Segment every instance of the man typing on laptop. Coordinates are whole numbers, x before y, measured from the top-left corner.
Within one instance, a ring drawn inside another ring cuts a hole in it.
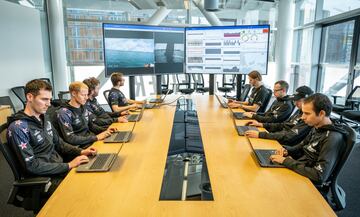
[[[25,85],[25,93],[27,101],[24,110],[17,113],[8,120],[9,127],[7,133],[7,139],[9,144],[13,149],[17,156],[24,171],[30,176],[51,176],[51,184],[48,194],[52,193],[60,183],[63,178],[69,170],[82,164],[89,161],[87,156],[92,155],[96,155],[97,151],[95,148],[82,149],[68,144],[61,139],[52,125],[46,113],[47,110],[50,105],[50,101],[52,97],[52,88],[50,84],[42,80],[32,80]],[[69,162],[64,162],[64,156],[68,159],[74,159]]]
[[[278,150],[278,154],[270,156],[270,159],[274,162],[279,163],[292,170],[302,175],[307,177],[317,184],[321,184],[328,179],[336,164],[342,149],[346,144],[347,130],[346,132],[341,124],[333,122],[329,117],[332,109],[332,104],[326,95],[318,93],[310,96],[305,99],[302,108],[303,113],[302,118],[306,124],[313,127],[309,134],[302,142],[295,146],[291,147],[285,146],[285,149]]]
[[[250,130],[245,133],[249,138],[255,138],[274,139],[278,141],[283,145],[289,145],[289,146],[297,144],[303,140],[307,136],[311,129],[311,127],[306,124],[301,118],[302,114],[302,106],[304,99],[314,93],[308,86],[302,86],[296,89],[296,93],[290,97],[294,101],[297,108],[297,111],[292,115],[288,121],[280,123],[261,123],[257,121],[251,121],[247,123],[252,126],[261,127],[265,128],[268,132],[265,131],[261,132]]]
[[[128,113],[127,111],[119,112],[107,112],[101,107],[96,98],[98,95],[100,87],[100,81],[94,77],[90,77],[90,78],[84,80],[83,83],[84,83],[88,86],[89,90],[88,95],[88,99],[85,105],[86,109],[96,116],[96,118],[94,121],[97,125],[101,126],[108,127],[113,123],[117,122],[122,123],[127,122],[127,121],[126,117],[121,115],[127,115]]]
[[[288,99],[287,92],[289,86],[287,82],[282,80],[275,82],[274,86],[273,93],[276,98],[276,99],[271,106],[266,112],[262,114],[251,112],[245,112],[243,115],[246,117],[251,118],[263,123],[277,123],[285,121],[291,114],[293,110],[294,106],[291,100]]]
[[[112,131],[115,131],[112,128],[106,129],[106,127],[102,127],[95,124],[93,118],[96,118],[84,106],[86,102],[88,93],[88,87],[84,83],[80,82],[73,82],[69,85],[69,89],[71,96],[71,98],[69,102],[61,106],[61,108],[57,111],[58,127],[63,139],[67,142],[73,145],[83,147],[87,147],[91,145],[94,141],[102,140],[111,135]]]

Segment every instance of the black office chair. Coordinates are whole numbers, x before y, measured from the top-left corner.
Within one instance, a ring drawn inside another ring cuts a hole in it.
[[[338,211],[344,209],[346,206],[346,194],[345,192],[338,183],[338,178],[341,171],[348,159],[352,151],[356,141],[356,133],[350,126],[344,125],[345,130],[349,133],[346,139],[346,146],[342,149],[337,163],[334,168],[332,173],[326,182],[319,188],[320,192],[325,193],[325,195],[329,194],[331,196],[326,198],[334,210]]]
[[[193,79],[195,83],[195,91],[203,94],[207,92],[209,92],[209,87],[205,87],[205,84],[203,74],[199,73],[200,74],[192,74]]]
[[[68,91],[59,91],[58,95],[58,99],[61,100],[70,100],[70,92]]]
[[[192,87],[191,89],[191,78],[189,74],[176,74],[177,84],[177,88],[181,93],[186,94],[191,94],[195,91]]]
[[[251,85],[249,84],[245,84],[242,89],[241,94],[239,101],[245,101],[247,98],[251,88]]]
[[[220,92],[224,92],[226,94],[223,96],[227,98],[227,93],[229,93],[235,89],[235,87],[236,75],[233,75],[223,74],[222,81],[222,86],[219,86],[217,82],[217,88]]]
[[[0,97],[0,105],[9,105],[13,111],[14,114],[16,112],[13,104],[9,96],[2,96],[4,97]]]
[[[332,95],[334,96],[332,96],[334,100],[333,107],[333,111],[340,114],[342,112],[346,110],[354,110],[357,105],[357,109],[360,109],[358,108],[360,101],[360,86],[355,86],[354,88],[349,94],[345,101],[345,105],[337,104],[336,103],[337,99],[341,97],[339,96]]]
[[[22,103],[24,108],[25,108],[26,104],[25,88],[24,86],[19,86],[11,88],[11,90],[17,97],[21,102]]]
[[[42,206],[46,201],[48,197],[44,197],[44,194],[46,194],[46,186],[50,185],[50,177],[32,177],[28,175],[24,172],[16,154],[12,148],[7,144],[5,135],[7,126],[5,123],[4,125],[0,126],[0,132],[1,136],[0,141],[0,148],[13,173],[15,181],[14,180],[13,186],[10,192],[7,203],[19,207],[21,207],[27,210],[31,210],[35,213],[39,212]]]
[[[263,104],[260,107],[257,112],[258,113],[264,113],[268,108],[272,95],[272,90],[268,89],[267,88],[268,92],[268,93],[265,99]]]
[[[173,90],[171,89],[169,89],[169,75],[167,74],[165,75],[161,75],[161,94],[167,94],[165,93],[172,94],[173,92]]]
[[[103,93],[103,95],[106,100],[108,104],[111,109],[112,112],[114,112],[111,105],[109,101],[109,97],[108,99],[110,90],[105,90]]]

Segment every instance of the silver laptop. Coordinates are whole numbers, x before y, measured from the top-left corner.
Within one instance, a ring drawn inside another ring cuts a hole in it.
[[[82,164],[76,168],[76,172],[104,172],[109,171],[116,159],[121,149],[121,147],[120,146],[117,153],[105,153],[97,154],[96,156],[90,157],[88,158],[90,159],[88,163],[84,164]]]
[[[225,99],[223,97],[216,94],[215,95],[218,101],[223,108],[228,108],[227,100],[226,102]]]
[[[261,167],[276,168],[281,168],[285,167],[284,165],[272,162],[270,159],[270,156],[276,154],[276,150],[274,149],[254,149],[254,148],[249,138],[247,137],[249,143],[254,154],[255,155],[258,162]]]
[[[118,131],[111,134],[111,136],[107,137],[104,141],[104,143],[120,143],[129,142],[131,138],[132,134],[136,124],[136,121],[133,125],[132,130],[130,131]]]
[[[127,120],[130,122],[135,122],[140,121],[140,120],[142,117],[143,113],[145,109],[145,104],[143,104],[141,110],[139,114],[133,114],[127,115]]]
[[[151,99],[150,98],[149,103],[160,103],[164,102],[164,101],[166,97],[169,93],[171,91],[169,88],[165,95],[163,95],[159,98]]]

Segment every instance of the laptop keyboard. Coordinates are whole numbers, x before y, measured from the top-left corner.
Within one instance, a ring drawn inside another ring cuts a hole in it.
[[[234,112],[233,114],[236,119],[242,119],[243,117],[243,113],[241,112]]]
[[[129,132],[118,132],[115,138],[115,141],[119,141],[124,139],[128,133]]]
[[[127,116],[128,121],[136,121],[138,117],[138,114],[132,114]]]
[[[96,157],[95,161],[93,163],[90,168],[90,169],[94,170],[92,169],[102,169],[105,165],[107,161],[112,154],[98,154]]]
[[[264,150],[256,150],[256,151],[258,154],[259,158],[261,158],[261,161],[266,162],[271,162],[270,160],[270,156],[276,153],[274,152],[276,151]]]
[[[245,132],[249,130],[253,130],[258,131],[258,129],[256,127],[252,126],[237,126],[238,133],[241,135],[245,135]]]

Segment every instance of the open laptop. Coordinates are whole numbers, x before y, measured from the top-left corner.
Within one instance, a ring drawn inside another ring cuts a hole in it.
[[[133,114],[127,115],[127,119],[129,122],[133,122],[140,121],[140,119],[141,119],[144,112],[145,106],[145,104],[143,104],[141,110],[139,114]]]
[[[229,107],[227,108],[230,110],[230,114],[236,119],[243,120],[249,120],[250,118],[243,116],[243,113],[245,112],[233,112],[231,108]]]
[[[260,131],[254,126],[240,126],[236,125],[236,122],[234,116],[232,118],[235,129],[236,129],[239,136],[244,136],[246,131],[251,130]]]
[[[255,155],[258,162],[261,167],[281,168],[285,167],[286,166],[276,163],[275,163],[270,160],[270,156],[276,153],[276,150],[274,149],[254,149],[254,148],[249,138],[247,137],[249,143],[254,154]]]
[[[77,167],[76,172],[104,172],[109,171],[111,167],[117,158],[118,155],[121,149],[121,147],[120,146],[117,153],[102,153],[95,155],[97,156],[89,157],[89,162],[85,164],[82,164]]]
[[[104,141],[104,143],[120,143],[129,142],[130,139],[136,124],[136,122],[135,122],[132,127],[131,131],[118,131],[111,134],[111,136],[107,137]]]
[[[163,95],[159,98],[151,99],[150,98],[149,103],[160,103],[164,102],[164,101],[166,97],[169,93],[171,91],[169,88],[165,95]]]
[[[215,95],[218,101],[223,108],[228,108],[227,100],[226,102],[225,99],[223,97],[216,94]]]

